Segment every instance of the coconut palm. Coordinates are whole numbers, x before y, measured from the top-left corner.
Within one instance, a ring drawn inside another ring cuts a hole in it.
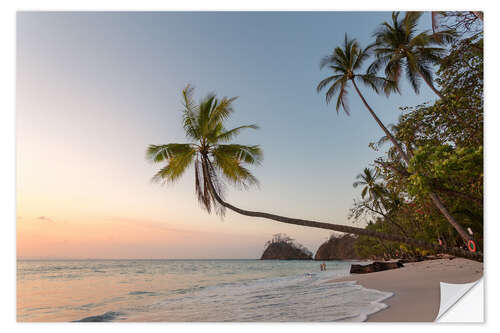
[[[399,153],[401,158],[409,165],[410,161],[408,155],[397,141],[394,136],[381,121],[366,100],[356,84],[357,80],[361,82],[378,93],[383,90],[387,95],[392,91],[397,91],[397,86],[393,80],[376,76],[376,66],[369,66],[368,70],[364,74],[359,72],[363,65],[364,61],[368,59],[372,46],[362,49],[355,39],[349,39],[346,33],[343,46],[335,48],[332,54],[323,58],[320,64],[321,69],[327,66],[334,74],[320,81],[317,87],[317,92],[321,91],[330,85],[326,93],[326,102],[329,103],[333,97],[337,96],[336,110],[338,114],[340,107],[348,114],[348,106],[346,98],[348,86],[351,83],[366,108]],[[453,217],[449,212],[439,197],[434,193],[430,193],[430,196],[435,205],[450,223],[457,231],[465,242],[469,241],[471,237],[465,230]]]
[[[365,168],[362,173],[361,173],[356,176],[356,180],[353,184],[353,187],[356,188],[359,186],[363,186],[361,196],[364,200],[368,195],[368,199],[377,202],[380,197],[382,196],[383,188],[377,181],[379,179],[379,175],[370,168]]]
[[[227,98],[217,99],[215,95],[209,95],[196,104],[193,100],[193,88],[188,86],[182,91],[183,107],[183,126],[189,143],[174,143],[158,145],[150,145],[147,149],[146,158],[154,163],[161,163],[163,167],[154,175],[153,180],[166,184],[172,183],[179,179],[191,165],[195,167],[195,191],[201,206],[209,212],[215,209],[216,213],[223,214],[225,207],[242,215],[269,219],[285,223],[360,235],[375,237],[382,239],[401,242],[423,248],[442,250],[436,244],[432,244],[399,235],[388,234],[370,230],[348,226],[287,217],[261,212],[245,210],[228,203],[223,199],[223,189],[225,183],[246,187],[257,184],[257,180],[246,166],[258,165],[262,160],[262,149],[257,145],[250,146],[230,143],[243,129],[257,129],[257,125],[250,125],[240,126],[229,130],[224,126],[226,121],[234,111],[232,104],[236,98]],[[463,256],[472,257],[460,249],[448,249],[449,253]]]
[[[361,193],[361,197],[365,200],[360,203],[363,208],[373,213],[381,215],[389,222],[397,227],[402,232],[404,236],[408,236],[406,230],[392,218],[389,216],[391,211],[398,208],[400,204],[400,199],[395,193],[391,193],[381,184],[376,181],[381,177],[378,173],[369,168],[365,168],[362,173],[361,173],[356,176],[356,180],[353,184],[353,187],[364,186]]]
[[[195,169],[195,190],[198,199],[203,208],[210,212],[215,208],[218,214],[224,215],[224,207],[219,205],[210,188],[209,179],[219,195],[223,197],[223,185],[227,182],[237,186],[246,188],[259,183],[254,175],[248,170],[247,166],[260,164],[262,157],[262,149],[257,145],[245,145],[228,143],[244,129],[259,129],[256,124],[240,126],[229,130],[224,127],[224,121],[234,112],[232,104],[236,98],[223,97],[219,101],[214,94],[210,94],[201,101],[199,105],[195,105],[192,98],[193,88],[188,85],[182,92],[184,110],[183,115],[183,126],[187,137],[192,142],[183,144],[175,143],[163,145],[150,145],[147,150],[147,158],[154,162],[167,162],[153,177],[154,181],[165,183],[172,183],[182,176],[187,169],[193,164]]]
[[[385,90],[386,94],[398,90],[393,81],[377,76],[372,65],[366,73],[360,73],[364,63],[369,57],[372,46],[363,49],[355,39],[349,39],[346,33],[344,40],[343,46],[334,48],[333,53],[323,58],[320,64],[321,68],[328,67],[334,74],[324,79],[318,84],[317,89],[318,93],[329,86],[326,92],[326,102],[330,103],[333,97],[337,96],[336,108],[337,114],[341,107],[345,113],[349,115],[349,107],[347,101],[347,90],[351,83],[366,108],[377,123],[402,156],[408,160],[406,153],[398,143],[392,134],[381,121],[368,103],[359,89],[356,82],[360,82],[371,89],[378,93]]]
[[[377,72],[380,68],[384,67],[387,78],[399,85],[402,70],[405,72],[406,76],[415,92],[419,92],[421,78],[442,100],[443,96],[433,84],[432,67],[438,63],[446,51],[442,46],[446,43],[452,41],[455,34],[450,30],[431,33],[427,31],[417,33],[417,23],[422,14],[421,12],[407,12],[403,18],[399,18],[399,12],[393,12],[391,22],[383,22],[378,30],[374,33],[375,41],[374,51],[376,59],[371,66],[371,70]]]

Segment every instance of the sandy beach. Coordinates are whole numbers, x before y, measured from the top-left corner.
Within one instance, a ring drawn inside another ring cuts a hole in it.
[[[354,275],[329,282],[355,281],[366,288],[392,292],[394,296],[384,301],[389,307],[370,316],[366,321],[377,322],[427,322],[434,321],[439,311],[440,299],[440,282],[457,283],[469,283],[477,280],[483,275],[483,264],[479,262],[458,258],[452,260],[446,259],[432,260],[405,264],[404,268],[373,273]]]

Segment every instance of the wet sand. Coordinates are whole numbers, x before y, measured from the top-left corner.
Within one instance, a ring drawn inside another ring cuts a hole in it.
[[[372,322],[427,322],[434,321],[439,311],[440,299],[440,282],[455,283],[470,283],[478,280],[483,275],[483,263],[460,258],[456,258],[452,260],[447,259],[431,260],[413,263],[407,263],[404,268],[365,274],[355,274],[348,277],[333,280],[329,282],[354,281],[366,288],[391,292],[395,295],[383,301],[389,307],[369,316],[367,321]]]

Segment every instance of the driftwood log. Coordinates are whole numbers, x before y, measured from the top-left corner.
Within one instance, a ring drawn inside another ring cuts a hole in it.
[[[404,265],[400,262],[374,262],[371,264],[366,265],[352,264],[351,266],[350,273],[353,274],[360,274],[376,272],[404,267]]]

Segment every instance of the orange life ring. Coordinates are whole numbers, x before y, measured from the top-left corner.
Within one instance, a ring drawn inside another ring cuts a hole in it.
[[[469,240],[467,244],[468,248],[470,252],[476,252],[477,248],[476,244],[473,240]]]

